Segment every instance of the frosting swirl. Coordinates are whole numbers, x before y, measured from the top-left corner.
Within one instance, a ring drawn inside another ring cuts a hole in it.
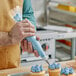
[[[31,69],[32,72],[39,72],[43,71],[43,66],[41,64],[40,66],[38,65],[34,66],[32,66]]]
[[[53,69],[58,69],[62,66],[58,63],[54,63],[49,65],[49,69],[55,70]]]
[[[66,67],[66,68],[61,69],[61,74],[70,75],[68,74],[73,74],[74,72],[73,68],[72,67],[70,68]]]

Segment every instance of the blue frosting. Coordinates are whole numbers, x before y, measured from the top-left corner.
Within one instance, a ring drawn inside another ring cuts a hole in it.
[[[65,74],[66,75],[71,74],[75,73],[74,72],[73,68],[69,68],[68,67],[61,69],[61,74]]]
[[[40,68],[42,72],[43,70],[43,66],[41,64]]]
[[[62,66],[59,64],[55,64],[55,68],[58,69]]]
[[[15,20],[17,21],[21,21],[21,17],[22,18],[20,14],[21,13],[17,13],[14,17]]]
[[[55,69],[55,65],[53,64],[48,66],[50,67],[49,68],[53,70]]]
[[[74,71],[72,67],[69,69],[69,73],[72,74],[74,73]]]
[[[31,68],[32,73],[33,72],[35,72],[35,69],[33,65]]]
[[[65,75],[68,75],[69,73],[69,68],[65,68],[64,71]]]
[[[43,71],[43,66],[41,64],[40,66],[38,65],[34,66],[32,66],[31,69],[32,72],[39,72]]]
[[[61,69],[61,74],[64,74],[65,70],[63,69]]]
[[[54,64],[50,64],[49,67],[50,69],[55,70],[53,69],[58,69],[62,66],[58,63],[52,63]]]

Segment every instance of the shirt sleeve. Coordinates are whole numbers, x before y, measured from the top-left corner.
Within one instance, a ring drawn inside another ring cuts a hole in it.
[[[23,19],[27,18],[35,27],[36,29],[36,20],[34,16],[34,12],[32,7],[31,0],[24,0],[23,7]]]

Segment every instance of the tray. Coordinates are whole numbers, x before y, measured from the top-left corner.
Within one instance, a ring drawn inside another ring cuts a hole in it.
[[[28,75],[7,75],[10,76],[30,76]],[[44,75],[47,76],[49,76],[49,74]],[[74,75],[76,76],[76,74]]]
[[[7,75],[10,76],[31,76],[28,74],[21,73],[19,74]],[[47,73],[45,76],[49,76]]]
[[[25,72],[28,73],[30,72],[30,68],[31,66],[28,67],[28,66],[24,67],[20,67],[11,69],[1,70],[0,71],[0,76],[4,76],[1,74],[8,74],[6,75],[17,76],[21,76],[18,74],[21,74]],[[76,73],[76,59],[74,60],[61,62],[59,63],[63,66],[61,67],[73,67]],[[46,70],[48,66],[47,65],[43,65]],[[29,76],[27,73],[26,76]],[[48,76],[47,74],[46,76]],[[14,75],[12,75],[12,74],[13,74]],[[75,74],[75,76],[76,76],[76,75]]]

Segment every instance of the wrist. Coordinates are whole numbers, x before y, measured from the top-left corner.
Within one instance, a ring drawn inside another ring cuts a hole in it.
[[[13,34],[15,33],[11,31],[10,30],[9,35],[11,39],[12,44],[19,43],[20,41],[20,40],[17,36],[17,34]]]
[[[11,45],[12,41],[11,43],[11,39],[8,33],[6,32],[0,32],[0,46],[9,45]]]
[[[10,40],[12,44],[14,43],[13,40],[13,36],[11,30],[8,34],[8,35],[11,40]]]

